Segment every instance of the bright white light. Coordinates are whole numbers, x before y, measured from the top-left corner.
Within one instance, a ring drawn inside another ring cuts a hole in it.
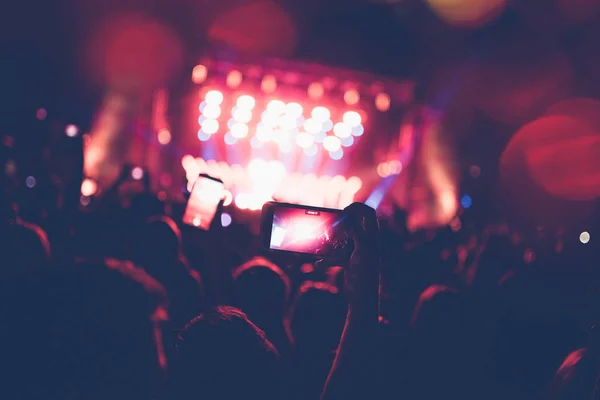
[[[217,132],[219,128],[219,124],[217,120],[213,119],[207,119],[202,125],[202,130],[207,134],[211,135]]]
[[[236,103],[238,107],[249,110],[253,109],[255,105],[255,99],[251,96],[247,95],[243,95],[238,98],[238,99]]]
[[[287,141],[284,141],[279,143],[279,150],[283,153],[289,153],[292,151],[293,147],[291,142]]]
[[[349,147],[353,145],[354,143],[354,137],[351,135],[347,137],[342,139],[341,142],[342,146],[345,147]]]
[[[268,103],[267,108],[268,111],[276,115],[280,115],[284,113],[285,109],[286,106],[284,102],[280,100],[273,100]]]
[[[221,216],[221,223],[223,227],[227,227],[232,223],[232,219],[231,215],[227,213],[223,213]]]
[[[299,103],[291,102],[285,106],[285,113],[289,115],[291,115],[295,117],[301,116],[303,112],[303,108]]]
[[[344,153],[342,149],[340,147],[338,150],[333,152],[329,152],[329,156],[334,160],[340,160],[343,156]]]
[[[200,217],[194,217],[192,221],[193,225],[193,226],[197,227],[200,226],[201,222],[201,221]]]
[[[245,138],[248,134],[249,129],[247,125],[243,123],[234,123],[231,128],[231,132],[232,136],[238,139]]]
[[[232,110],[232,115],[235,120],[239,122],[246,123],[248,123],[252,118],[252,112],[248,109],[238,107],[234,107],[234,110]]]
[[[79,129],[76,125],[70,124],[66,126],[65,130],[65,134],[69,137],[75,137],[79,133]]]
[[[316,155],[318,151],[318,147],[314,144],[304,149],[304,153],[308,156],[311,157]]]
[[[296,137],[296,142],[300,148],[307,148],[311,146],[314,142],[313,138],[310,134],[305,132],[300,132]]]
[[[309,133],[314,134],[320,131],[321,127],[321,123],[313,118],[309,118],[304,121],[303,128]]]
[[[82,181],[81,188],[81,194],[84,196],[88,197],[92,196],[96,193],[97,189],[97,185],[95,181],[89,178],[87,178]]]
[[[199,110],[201,113],[204,112],[205,109],[207,105],[206,101],[202,101],[199,106]]]
[[[336,136],[340,138],[346,138],[350,136],[351,136],[351,130],[350,126],[344,123],[336,123],[334,126],[333,131]]]
[[[220,116],[221,112],[221,109],[219,105],[215,104],[208,104],[205,108],[204,106],[203,114],[209,119],[216,119]]]
[[[329,152],[334,152],[340,149],[341,145],[340,139],[334,136],[327,136],[323,141],[323,147]]]
[[[272,128],[276,127],[279,123],[280,116],[275,113],[271,111],[264,111],[261,115],[261,119],[263,124],[267,127]]]
[[[136,167],[132,169],[131,174],[131,175],[134,180],[140,180],[143,178],[144,174],[144,172],[142,168],[140,167]]]
[[[198,120],[198,124],[201,126],[207,119],[205,115],[203,114],[199,116]]]
[[[223,93],[217,90],[212,90],[208,92],[207,92],[205,96],[206,103],[220,105],[223,101]]]
[[[579,239],[581,243],[586,244],[590,241],[591,237],[589,233],[586,231],[585,231],[580,234]]]
[[[361,123],[362,122],[361,117],[359,113],[355,111],[348,111],[344,113],[343,118],[343,122],[349,126],[352,127],[357,125]]]
[[[251,147],[257,149],[262,148],[264,144],[263,143],[257,136],[255,136],[251,138],[250,143]]]
[[[288,129],[292,129],[296,127],[296,117],[291,115],[285,115],[279,120],[279,124],[281,128]]]
[[[270,247],[276,248],[280,247],[283,242],[284,239],[286,234],[286,230],[283,228],[279,226],[275,226],[272,230],[271,235]]]
[[[363,132],[364,134],[364,129],[363,125],[360,124],[353,127],[352,128],[352,135],[356,136],[357,137],[362,136]]]
[[[205,132],[203,131],[205,130],[201,129],[198,132],[198,139],[201,141],[207,141],[209,140],[211,136]]]
[[[233,145],[237,143],[237,139],[230,133],[232,132],[227,132],[224,136],[224,142],[228,145]]]
[[[325,131],[323,132],[328,132],[332,130],[334,125],[333,126],[333,122],[329,119],[324,121],[323,121],[321,125],[321,130]]]
[[[269,128],[259,123],[257,127],[256,138],[262,142],[267,142],[271,140],[272,134],[272,130]]]
[[[311,113],[312,118],[313,118],[319,121],[324,121],[329,119],[331,115],[329,110],[325,107],[319,106],[313,109]]]
[[[28,176],[25,181],[26,185],[28,188],[32,188],[35,187],[36,183],[36,181],[35,177],[31,176]]]
[[[239,193],[235,198],[235,205],[240,209],[247,209],[249,205],[249,195],[246,193]]]
[[[314,135],[314,141],[317,143],[322,143],[327,136],[327,135],[324,131],[320,131]]]

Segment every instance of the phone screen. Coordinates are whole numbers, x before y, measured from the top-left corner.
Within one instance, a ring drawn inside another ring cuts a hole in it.
[[[222,181],[207,176],[201,175],[194,183],[183,217],[183,222],[190,225],[206,230],[209,229],[217,210],[218,205],[224,193],[224,186]]]
[[[342,210],[324,209],[275,203],[271,203],[272,210],[272,221],[270,229],[270,235],[268,249],[308,254],[322,257],[335,258],[349,257],[352,250],[348,244],[350,240],[344,229]]]

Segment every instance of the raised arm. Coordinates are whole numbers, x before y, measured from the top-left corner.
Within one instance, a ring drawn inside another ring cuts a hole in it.
[[[377,389],[378,360],[377,353],[377,341],[379,310],[379,282],[380,248],[379,228],[375,210],[363,204],[355,203],[345,209],[346,219],[356,247],[346,272],[346,290],[349,295],[349,307],[344,328],[337,353],[322,394],[322,400],[363,399],[374,398],[373,392]]]

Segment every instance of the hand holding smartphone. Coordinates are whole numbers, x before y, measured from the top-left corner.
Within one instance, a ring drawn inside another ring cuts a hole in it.
[[[353,250],[353,243],[347,232],[342,210],[273,202],[267,202],[263,207],[262,212],[261,227],[263,246],[267,250],[275,252],[288,252],[314,259],[348,260]]]
[[[200,174],[193,185],[183,217],[183,223],[208,231],[209,230],[218,208],[220,202],[223,197],[224,191],[224,186],[221,180],[205,174]]]

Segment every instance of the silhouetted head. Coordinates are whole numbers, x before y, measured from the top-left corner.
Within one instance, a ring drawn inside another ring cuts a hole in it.
[[[45,232],[39,226],[21,221],[14,221],[6,227],[1,240],[0,255],[2,262],[1,274],[24,270],[30,270],[35,268],[48,261],[50,257],[50,245]]]
[[[134,234],[132,241],[132,251],[133,259],[147,269],[149,264],[153,264],[169,262],[175,262],[180,259],[181,251],[181,233],[175,222],[171,218],[164,216],[155,216],[147,219]]]
[[[113,399],[152,398],[160,390],[166,361],[163,351],[160,323],[167,319],[165,292],[159,284],[142,270],[127,262],[107,260],[95,262],[79,262],[67,265],[49,266],[34,273],[2,282],[0,318],[4,321],[0,329],[0,349],[4,383],[0,389],[3,398],[20,398],[27,399],[50,398]]]
[[[278,266],[266,259],[261,257],[256,257],[233,270],[233,276],[235,283],[235,294],[238,306],[254,320],[277,319],[281,319],[285,308],[289,300],[290,292],[290,282],[288,277]]]
[[[316,353],[320,354],[333,352],[338,347],[340,338],[345,322],[347,311],[347,303],[336,287],[327,283],[306,281],[300,288],[292,307],[290,326],[295,345],[299,353]]]
[[[219,306],[197,317],[188,324],[178,338],[176,352],[172,364],[170,384],[171,398],[181,400],[196,399],[229,400],[245,398],[252,399],[280,399],[278,368],[279,355],[276,349],[266,338],[263,332],[250,321],[244,313],[235,308],[227,306]]]

